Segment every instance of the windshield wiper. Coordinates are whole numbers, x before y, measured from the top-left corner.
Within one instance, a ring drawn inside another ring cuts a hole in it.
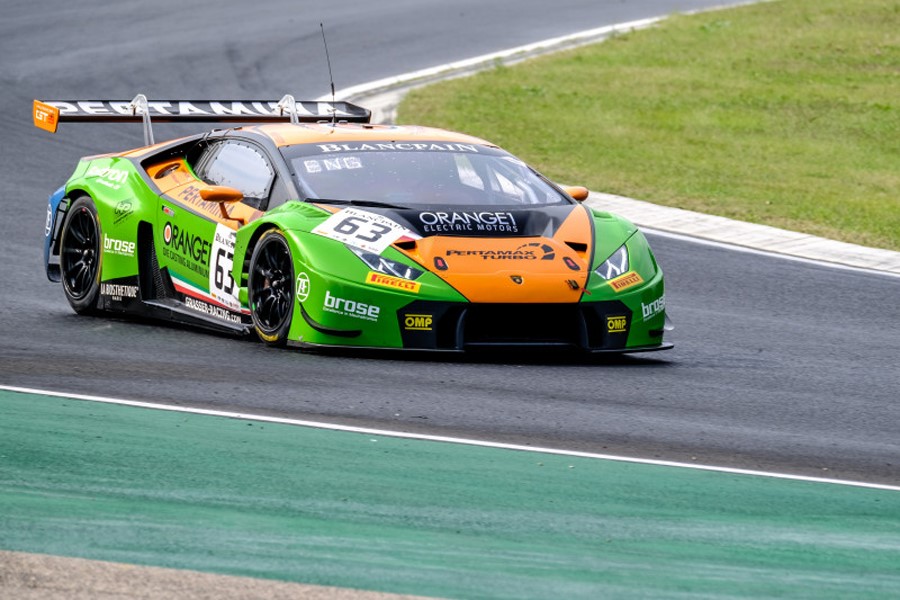
[[[399,205],[372,200],[355,200],[339,199],[317,198],[309,198],[308,201],[312,202],[330,204],[344,205],[361,206],[386,208],[397,209],[406,209],[410,207]]]

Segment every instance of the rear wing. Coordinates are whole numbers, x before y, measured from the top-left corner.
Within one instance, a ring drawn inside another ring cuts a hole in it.
[[[348,102],[306,101],[296,101],[292,95],[285,95],[280,101],[256,100],[173,100],[149,101],[142,93],[130,101],[98,100],[52,101],[34,101],[33,118],[36,127],[55,133],[60,122],[143,122],[146,145],[153,145],[151,121],[164,122],[275,122],[307,123],[322,122],[346,122],[369,123],[371,118],[371,111]]]

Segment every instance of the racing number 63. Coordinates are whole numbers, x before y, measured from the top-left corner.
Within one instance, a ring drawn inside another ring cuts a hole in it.
[[[393,231],[393,228],[383,224],[375,223],[363,218],[355,216],[348,216],[334,227],[335,232],[354,237],[365,242],[376,242],[384,235]],[[367,230],[359,231],[362,225],[368,225]],[[368,236],[362,234],[368,232]]]
[[[215,288],[231,296],[233,294],[235,283],[231,274],[231,270],[233,265],[233,253],[227,251],[224,247],[220,247],[215,258]],[[228,281],[228,285],[224,285],[226,277]]]

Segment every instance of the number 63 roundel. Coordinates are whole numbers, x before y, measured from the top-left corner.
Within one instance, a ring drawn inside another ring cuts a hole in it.
[[[210,256],[209,287],[211,296],[227,307],[233,310],[240,310],[241,306],[237,294],[237,286],[231,274],[233,265],[235,241],[236,236],[234,231],[221,224],[217,225]]]
[[[419,237],[399,224],[385,216],[353,208],[346,208],[337,212],[313,229],[313,233],[377,254],[381,253],[396,240],[405,235],[413,237]]]

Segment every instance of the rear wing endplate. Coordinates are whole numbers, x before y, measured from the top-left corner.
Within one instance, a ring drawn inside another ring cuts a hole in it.
[[[171,100],[149,101],[142,93],[130,101],[101,100],[47,101],[34,100],[33,119],[36,127],[55,133],[60,122],[143,122],[146,145],[153,144],[151,122],[281,122],[288,121],[292,123],[339,122],[369,123],[371,118],[371,111],[348,102],[308,101],[296,101],[292,95],[286,95],[279,101],[257,100]]]

